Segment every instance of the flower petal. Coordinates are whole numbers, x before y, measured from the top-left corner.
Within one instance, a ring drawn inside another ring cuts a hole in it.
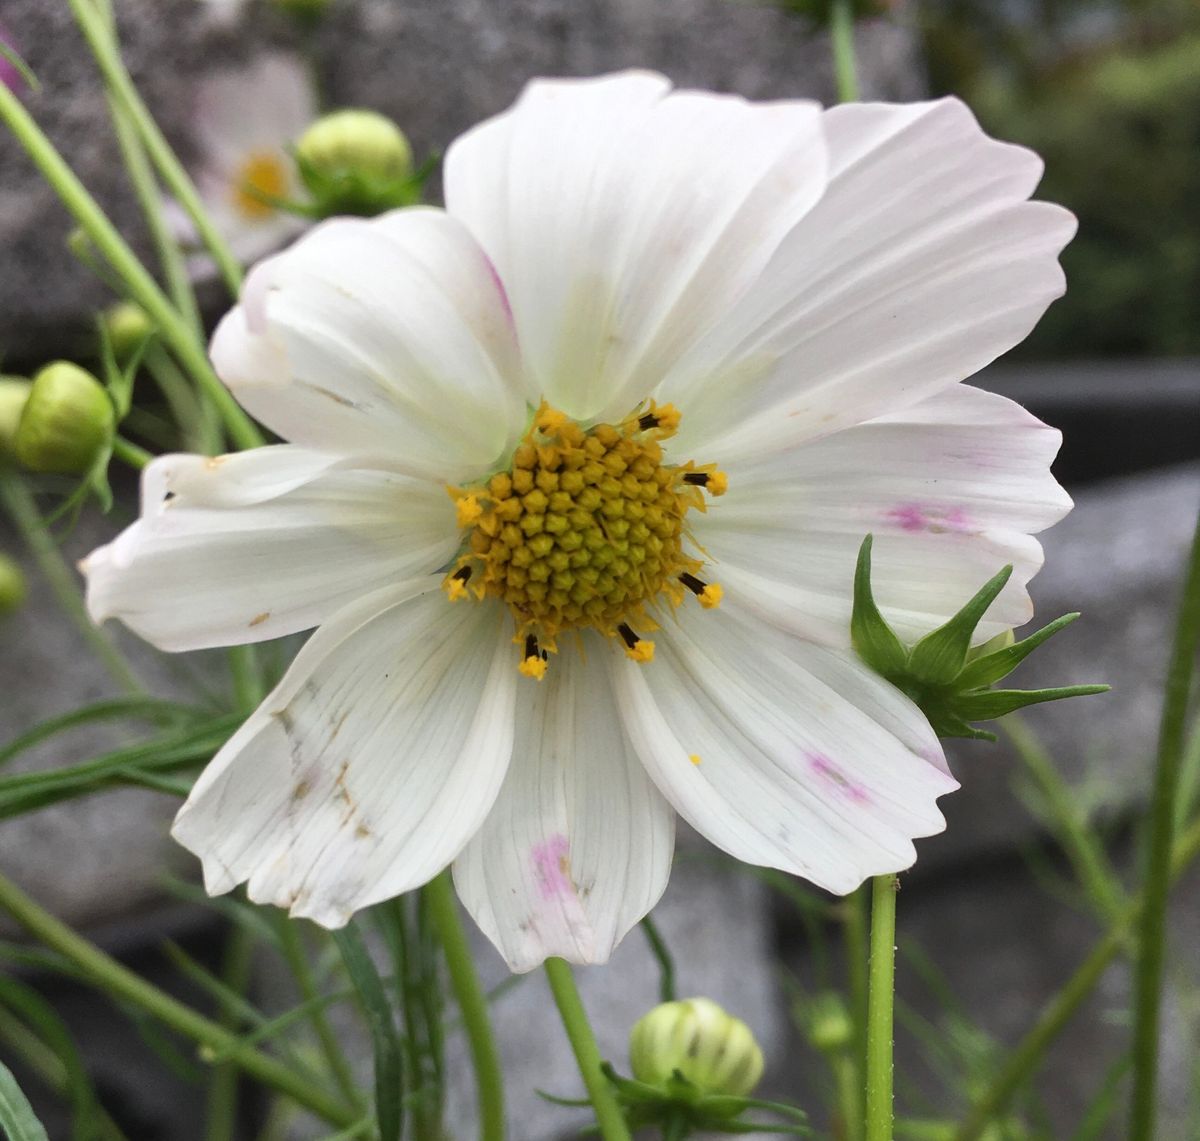
[[[551,955],[579,963],[604,963],[623,936],[653,907],[667,884],[673,847],[674,814],[648,778],[616,718],[611,684],[600,654],[585,658],[571,645],[555,658],[543,683],[527,686],[518,714],[512,764],[492,812],[453,866],[460,898],[515,972],[530,970]]]
[[[504,293],[487,258],[462,225],[439,210],[415,207],[372,219],[334,219],[315,228],[288,250],[258,265],[245,282],[241,303],[219,325],[210,350],[218,372],[247,410],[287,440],[345,454],[387,457],[390,465],[414,475],[453,481],[490,467],[523,430],[527,412],[519,384],[516,343]]]
[[[529,375],[531,399],[543,397],[577,419],[621,417],[646,397],[675,360],[746,291],[786,232],[812,207],[824,187],[826,162],[818,105],[803,100],[754,105],[736,97],[688,91],[669,92],[669,81],[656,73],[632,72],[594,79],[531,82],[513,108],[475,128],[453,143],[446,157],[446,207],[470,227],[496,265],[510,298]]]
[[[948,619],[990,578],[1010,562],[1015,572],[977,631],[980,641],[1030,620],[1033,610],[1026,586],[1042,565],[1042,548],[1031,536],[1064,517],[1072,503],[1049,470],[1062,436],[1008,399],[960,384],[902,412],[884,416],[755,464],[731,467],[729,491],[696,526],[697,539],[717,565],[714,573],[728,593],[740,597],[767,620],[829,644],[848,646],[852,583],[858,550],[866,533],[874,534],[872,587],[885,615],[905,640],[914,641]]]
[[[499,790],[511,752],[516,678],[511,644],[496,607],[448,603],[434,577],[388,587],[344,609],[309,640],[278,687],[208,765],[176,819],[172,835],[203,860],[206,889],[216,895],[246,880],[251,900],[285,907],[330,928],[344,924],[355,910],[422,885],[450,863],[484,819]]]
[[[443,487],[390,472],[359,468],[331,456],[286,444],[215,458],[172,454],[155,459],[143,473],[142,516],[110,544],[95,550],[84,562],[89,613],[97,623],[114,616],[160,648],[173,651],[260,641],[311,628],[357,597],[393,582],[437,570],[449,560],[457,544],[452,507]]]
[[[736,858],[798,874],[827,890],[845,895],[868,877],[908,867],[916,857],[912,838],[938,833],[945,825],[934,801],[958,785],[947,772],[939,742],[917,708],[850,655],[796,639],[729,604],[714,614],[681,607],[680,621],[661,633],[654,661],[644,667],[612,655],[614,684],[623,721],[650,776],[675,807],[701,834]]]
[[[965,105],[954,99],[914,105],[848,104],[824,112],[823,123],[830,151],[830,181],[822,199],[784,241],[766,270],[735,311],[665,379],[658,396],[677,403],[685,415],[676,445],[690,454],[715,452],[725,462],[791,446],[915,402],[972,374],[1022,340],[1065,285],[1056,257],[1075,230],[1070,212],[1046,203],[1026,201],[1040,177],[1042,163],[1032,152],[987,138]]]

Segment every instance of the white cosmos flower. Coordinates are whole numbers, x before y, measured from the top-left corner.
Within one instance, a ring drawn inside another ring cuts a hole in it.
[[[1042,560],[1035,534],[1071,506],[1048,470],[1060,437],[1010,401],[958,383],[1023,338],[1064,284],[1056,256],[1075,228],[1067,211],[1028,199],[1041,174],[1035,154],[988,139],[961,102],[820,107],[678,91],[656,74],[630,73],[597,79],[533,82],[513,108],[460,137],[445,159],[446,207],[325,223],[254,271],[211,345],[216,368],[246,409],[290,443],[214,460],[167,455],[146,469],[141,519],[87,561],[89,607],[170,651],[256,641],[319,626],[280,684],[206,769],[175,821],[174,836],[202,859],[210,893],[247,881],[250,897],[336,927],[356,909],[419,886],[452,862],[460,898],[517,971],[552,955],[600,963],[665,888],[676,811],[725,852],[841,892],[915,860],[913,840],[944,827],[935,799],[957,786],[919,709],[861,665],[847,647],[853,562],[864,534],[875,533],[875,587],[887,619],[912,638],[940,624],[1006,561],[1017,569],[979,632],[985,638],[1031,617],[1026,585]]]
[[[254,189],[276,198],[295,198],[301,190],[294,163],[287,150],[319,114],[311,82],[302,61],[293,56],[273,52],[258,57],[245,67],[217,72],[203,80],[198,87],[192,123],[199,163],[193,175],[206,212],[238,258],[249,263],[274,250],[308,226],[307,220],[271,207],[253,194]],[[195,231],[182,209],[172,203],[171,214],[181,238],[195,241]]]

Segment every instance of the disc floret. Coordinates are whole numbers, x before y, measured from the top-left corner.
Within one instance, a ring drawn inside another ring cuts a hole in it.
[[[722,494],[728,481],[714,466],[666,464],[661,442],[676,431],[681,417],[674,406],[648,403],[617,424],[599,423],[586,428],[543,402],[508,467],[478,485],[451,489],[458,524],[466,533],[465,548],[443,583],[449,599],[495,597],[508,605],[516,625],[514,641],[523,646],[520,672],[541,680],[560,633],[591,628],[620,642],[629,658],[642,662],[651,661],[655,644],[642,635],[657,628],[653,613],[663,599],[678,606],[690,590],[707,609],[720,603],[721,588],[700,578],[703,561],[685,552],[687,511],[706,509],[705,495]]]

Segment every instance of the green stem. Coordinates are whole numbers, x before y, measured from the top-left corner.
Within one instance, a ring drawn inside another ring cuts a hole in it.
[[[1036,735],[1017,713],[1004,717],[1001,727],[1040,793],[1056,827],[1056,832],[1081,884],[1103,919],[1111,923],[1120,915],[1127,901],[1119,879],[1080,811],[1077,799],[1060,774]]]
[[[145,691],[123,657],[91,619],[79,591],[76,577],[46,527],[32,495],[22,479],[13,473],[0,471],[0,501],[9,514],[61,607],[118,685],[130,694],[143,695]]]
[[[834,1080],[839,1131],[836,1135],[846,1141],[856,1141],[861,1137],[864,1112],[860,1069],[851,1053],[843,1050],[830,1055],[829,1062]]]
[[[498,1050],[491,1025],[486,996],[479,979],[461,920],[449,872],[443,872],[425,887],[424,899],[444,953],[451,984],[462,1015],[474,1066],[477,1084],[481,1141],[502,1141],[506,1134],[503,1079]]]
[[[103,15],[96,10],[90,0],[67,0],[90,47],[110,91],[129,117],[150,157],[169,189],[190,216],[232,295],[236,296],[241,287],[242,269],[224,239],[209,220],[194,185],[175,155],[142,101],[121,59],[114,37],[110,33]]]
[[[143,364],[166,401],[173,419],[183,436],[183,443],[186,449],[208,455],[217,455],[225,448],[218,410],[195,389],[164,347],[155,338],[147,347],[143,357]]]
[[[294,1099],[298,1103],[334,1126],[347,1127],[359,1119],[356,1111],[337,1102],[306,1078],[273,1058],[239,1042],[235,1034],[169,996],[72,931],[28,897],[0,873],[0,910],[10,915],[33,936],[81,969],[93,986],[115,998],[133,1004],[152,1015],[168,1027],[212,1051],[225,1052],[226,1057],[253,1079]]]
[[[137,470],[141,470],[154,459],[153,454],[140,446],[119,436],[115,436],[112,441],[112,453],[114,457]]]
[[[1069,981],[1046,1005],[1033,1027],[997,1072],[990,1085],[975,1103],[955,1136],[954,1141],[978,1141],[992,1120],[1005,1110],[1011,1098],[1036,1069],[1049,1045],[1053,1042],[1094,988],[1105,971],[1126,944],[1130,932],[1142,911],[1144,900],[1140,895],[1127,907],[1118,923],[1114,924],[1097,944]],[[1179,839],[1173,849],[1169,878],[1173,883],[1200,853],[1200,821],[1196,821]]]
[[[601,1069],[602,1061],[596,1041],[574,981],[570,966],[561,958],[553,957],[546,960],[544,968],[553,995],[595,1113],[600,1135],[607,1141],[631,1141],[631,1135],[613,1092]]]
[[[265,695],[261,678],[256,647],[251,644],[230,647],[227,651],[227,658],[230,668],[233,685],[235,702],[237,710],[247,715],[254,711]]]
[[[893,1122],[893,1033],[896,900],[899,878],[894,874],[873,877],[872,893],[867,1034],[865,1141],[891,1141]]]
[[[363,1099],[322,1007],[317,1001],[319,994],[302,941],[298,922],[281,913],[275,928],[279,933],[282,952],[295,981],[303,1003],[312,1007],[308,1016],[326,1063],[339,1091],[348,1103],[362,1110]]]
[[[1155,1130],[1161,995],[1165,953],[1166,917],[1177,793],[1185,739],[1187,707],[1196,656],[1200,645],[1200,518],[1197,519],[1166,683],[1160,729],[1154,787],[1149,816],[1148,856],[1146,866],[1143,910],[1140,918],[1135,983],[1133,1046],[1133,1081],[1129,1141],[1153,1141]]]
[[[843,103],[857,101],[859,97],[854,39],[854,17],[852,0],[833,0],[830,16],[830,33],[833,55],[836,86],[838,101]]]
[[[676,998],[675,971],[674,960],[662,936],[649,914],[640,921],[641,926],[660,969],[660,1003],[674,1002]]]
[[[235,1064],[227,1062],[213,1065],[208,1093],[205,1141],[233,1141],[237,1131],[238,1086],[239,1074]],[[244,995],[249,985],[254,943],[247,927],[235,926],[229,933],[222,976],[224,982],[231,991],[239,996]],[[237,1030],[239,1019],[236,1011],[225,1006],[219,1013],[219,1024],[231,1033]]]
[[[214,373],[202,345],[107,218],[102,210],[16,97],[6,86],[0,83],[0,116],[88,237],[125,284],[130,297],[144,308],[186,369],[220,411],[232,439],[242,448],[259,447],[265,439]]]

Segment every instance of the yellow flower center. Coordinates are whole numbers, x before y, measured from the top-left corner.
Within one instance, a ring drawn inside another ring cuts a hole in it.
[[[626,653],[636,661],[651,661],[655,644],[638,634],[658,627],[650,612],[663,599],[678,606],[690,590],[707,609],[720,603],[721,588],[698,577],[704,563],[685,552],[687,510],[706,510],[704,491],[716,496],[724,492],[727,479],[713,466],[665,464],[661,441],[674,433],[681,418],[673,406],[649,404],[618,424],[597,424],[587,429],[543,403],[513,456],[511,467],[474,486],[448,489],[456,502],[458,523],[467,533],[464,551],[443,583],[450,599],[495,597],[507,604],[517,625],[514,640],[523,646],[521,673],[541,679],[559,633],[590,628],[622,642]]]
[[[233,181],[233,202],[236,209],[245,217],[254,221],[261,221],[274,213],[277,208],[264,199],[279,199],[286,196],[288,188],[287,170],[282,156],[270,151],[259,151],[248,154],[238,168]]]

